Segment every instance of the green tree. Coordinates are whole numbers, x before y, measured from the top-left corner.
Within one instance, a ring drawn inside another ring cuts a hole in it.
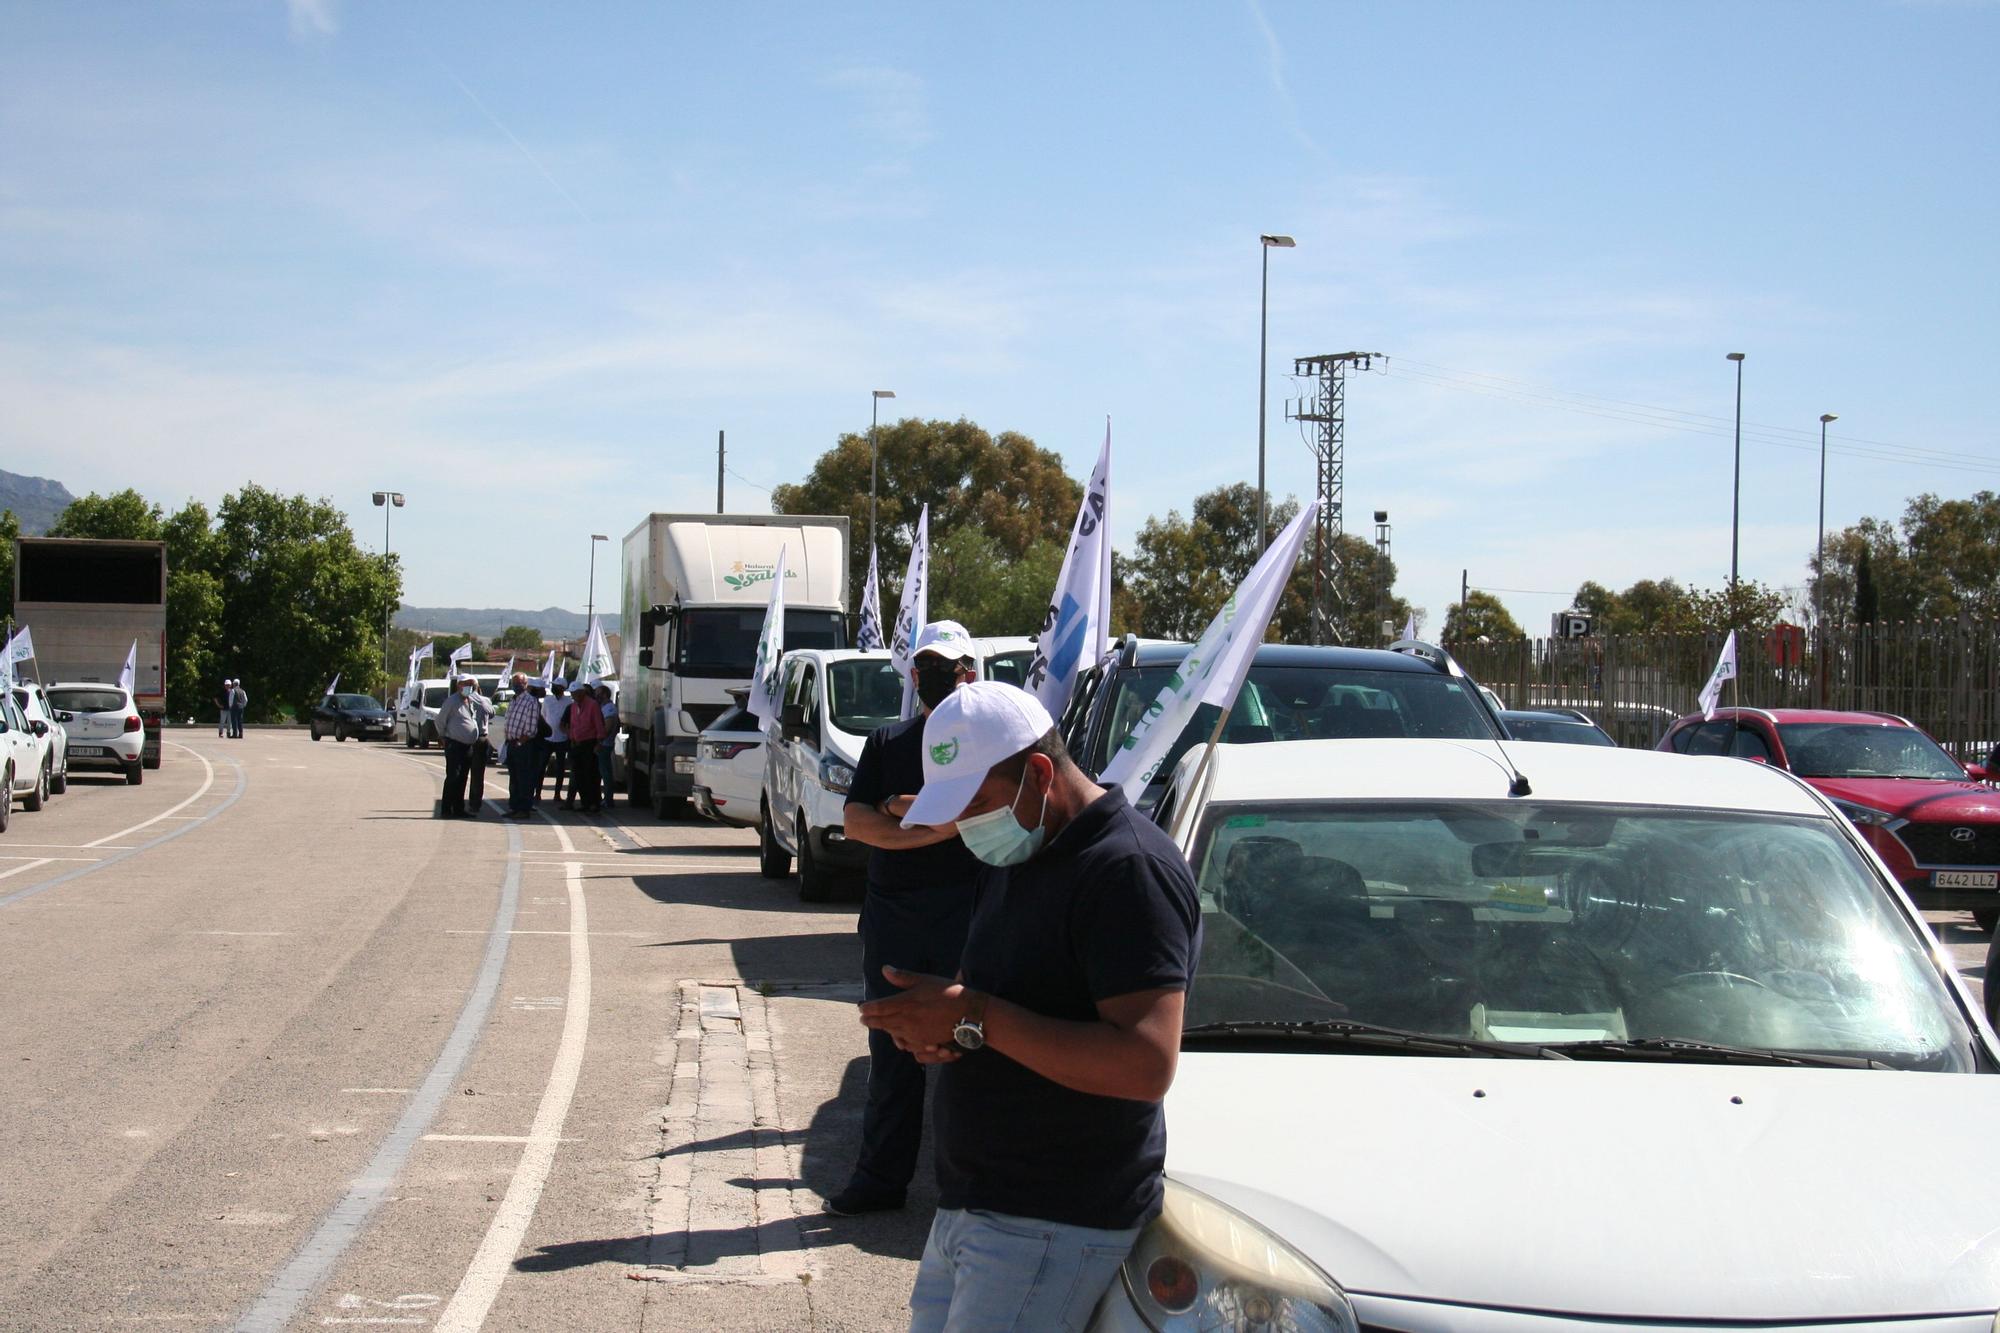
[[[961,528],[933,539],[929,613],[933,619],[956,619],[977,636],[986,637],[1036,633],[1061,570],[1067,542],[1043,536],[1018,557],[1007,557],[996,538],[978,528]]]
[[[1866,543],[1859,547],[1853,568],[1854,606],[1854,621],[1859,624],[1872,624],[1878,619],[1881,597],[1873,573],[1872,550]]]
[[[515,652],[531,652],[539,650],[544,639],[538,629],[524,625],[509,625],[492,642],[491,647],[495,650]]]
[[[1463,603],[1453,603],[1448,607],[1442,638],[1447,643],[1516,641],[1527,637],[1497,596],[1480,590],[1470,590]]]
[[[922,507],[930,505],[929,529],[934,548],[968,528],[987,534],[1004,560],[1020,561],[1039,538],[1066,543],[1082,493],[1081,485],[1065,472],[1060,457],[1014,431],[995,436],[964,418],[954,422],[908,418],[879,427],[879,566],[885,610],[892,613]],[[800,484],[781,485],[772,493],[773,510],[783,514],[847,515],[851,523],[850,585],[856,606],[866,573],[870,482],[870,448],[867,434],[843,434]]]
[[[1827,538],[1823,570],[1810,558],[1821,606],[1831,622],[1860,617],[1864,609],[1875,619],[1892,621],[1957,617],[2000,618],[2000,494],[1983,490],[1965,499],[1945,500],[1927,492],[1909,500],[1899,521],[1869,517]],[[1868,587],[1863,587],[1864,560]]]
[[[57,517],[47,533],[50,537],[84,538],[112,540],[160,540],[163,512],[159,505],[149,502],[135,490],[128,489],[106,496],[93,493],[73,500]]]
[[[15,545],[20,535],[19,518],[10,510],[0,510],[0,615],[11,617],[13,613]]]

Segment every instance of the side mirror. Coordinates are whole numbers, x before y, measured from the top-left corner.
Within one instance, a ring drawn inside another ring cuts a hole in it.
[[[1985,764],[1969,763],[1965,765],[1968,777],[1974,781],[1981,782],[1988,782],[1993,781],[1992,770]]]
[[[74,713],[67,711],[61,711],[55,714],[55,720],[62,723],[68,723],[74,721]]]
[[[780,729],[782,737],[786,740],[811,738],[812,729],[808,721],[805,705],[800,704],[787,704],[782,707]]]
[[[43,737],[49,734],[49,725],[44,721],[37,719],[30,723],[31,729],[37,737]]]
[[[1767,757],[1760,755],[1748,755],[1744,756],[1738,756],[1749,762],[1760,765],[1768,765],[1770,761]]]

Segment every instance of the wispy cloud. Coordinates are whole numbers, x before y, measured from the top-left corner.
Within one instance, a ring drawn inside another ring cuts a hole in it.
[[[827,76],[827,86],[854,95],[859,105],[857,119],[861,128],[882,140],[889,148],[901,152],[915,151],[935,138],[929,119],[927,85],[921,77],[908,71],[879,67],[849,67]]]
[[[338,0],[285,0],[292,35],[297,41],[332,36],[338,29]]]
[[[1273,92],[1284,111],[1289,129],[1303,147],[1321,158],[1328,156],[1307,130],[1286,76],[1284,50],[1277,34],[1264,12],[1260,0],[1246,0],[1247,7],[1264,40],[1267,59],[1267,70]]]

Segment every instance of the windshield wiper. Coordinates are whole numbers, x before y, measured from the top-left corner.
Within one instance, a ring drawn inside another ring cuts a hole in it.
[[[1184,1029],[1183,1038],[1239,1037],[1254,1040],[1283,1040],[1309,1044],[1322,1044],[1394,1049],[1416,1054],[1440,1054],[1510,1058],[1567,1058],[1559,1053],[1522,1046],[1452,1036],[1410,1032],[1353,1020],[1329,1019],[1302,1021],[1223,1021],[1200,1024]]]
[[[1894,1066],[1869,1057],[1766,1048],[1751,1048],[1671,1038],[1633,1038],[1621,1040],[1595,1040],[1548,1044],[1541,1049],[1549,1055],[1576,1060],[1632,1058],[1691,1063],[1747,1064],[1775,1066],[1871,1069],[1890,1069]]]

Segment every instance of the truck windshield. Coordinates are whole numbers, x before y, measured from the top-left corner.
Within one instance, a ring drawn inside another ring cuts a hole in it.
[[[682,611],[676,633],[675,673],[692,678],[747,680],[755,662],[757,645],[765,613],[762,608],[704,608]],[[789,609],[785,612],[784,647],[788,649],[837,649],[847,647],[845,619],[839,612]]]
[[[828,667],[830,718],[833,726],[847,733],[865,736],[900,719],[903,684],[887,657],[837,661]]]

